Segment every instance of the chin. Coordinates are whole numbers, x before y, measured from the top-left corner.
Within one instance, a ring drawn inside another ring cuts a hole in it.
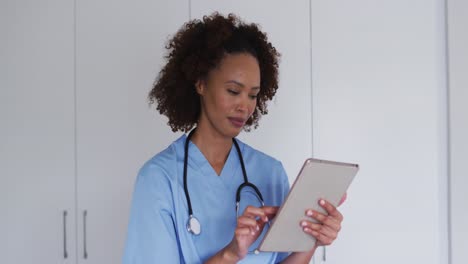
[[[244,127],[238,128],[234,128],[230,127],[232,128],[226,131],[226,135],[232,138],[237,137],[241,132],[243,128]]]

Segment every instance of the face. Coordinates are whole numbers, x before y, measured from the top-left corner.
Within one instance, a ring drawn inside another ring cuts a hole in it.
[[[259,65],[255,57],[246,53],[240,53],[238,54],[227,54],[221,61],[219,66],[209,72],[207,78],[197,82],[196,87],[201,99],[201,113],[198,125],[199,129],[208,129],[215,133],[225,137],[234,137],[238,135],[247,121],[253,113],[255,109],[257,100],[257,96],[260,90],[260,72]]]

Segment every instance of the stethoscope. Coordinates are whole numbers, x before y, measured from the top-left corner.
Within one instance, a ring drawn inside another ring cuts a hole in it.
[[[193,214],[190,198],[187,186],[187,174],[188,152],[188,148],[190,139],[194,133],[195,129],[193,129],[189,134],[186,139],[185,143],[184,166],[184,190],[188,206],[189,218],[187,222],[187,228],[188,232],[194,235],[199,235],[201,232],[201,226],[199,221]],[[243,174],[244,182],[238,186],[236,193],[236,216],[239,217],[239,213],[240,197],[241,192],[244,187],[251,187],[255,192],[260,201],[262,206],[264,206],[264,201],[260,191],[256,186],[248,181],[247,175],[243,159],[243,157],[238,144],[235,138],[232,138],[233,142],[237,151],[241,165]]]

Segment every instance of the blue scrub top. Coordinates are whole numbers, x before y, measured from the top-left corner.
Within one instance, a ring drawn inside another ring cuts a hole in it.
[[[203,263],[231,242],[236,225],[235,196],[238,186],[243,183],[243,174],[236,148],[232,147],[219,177],[196,145],[190,142],[187,172],[187,183],[194,216],[198,218],[201,226],[201,234],[197,236],[188,232],[186,226],[189,217],[183,182],[184,154],[185,134],[164,150],[145,163],[141,169],[136,180],[131,209],[127,237],[123,259],[123,264],[180,263]],[[237,140],[243,156],[249,181],[257,186],[263,197],[266,206],[281,206],[289,190],[289,182],[282,164],[275,159]],[[240,263],[277,263],[286,257],[288,253],[262,252],[258,254],[249,253]],[[241,203],[244,207],[249,204],[259,206],[259,201],[253,191],[246,189],[241,196]],[[250,248],[252,252],[258,245],[266,230]]]

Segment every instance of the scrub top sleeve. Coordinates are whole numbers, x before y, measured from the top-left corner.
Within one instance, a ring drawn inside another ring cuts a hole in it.
[[[279,170],[280,176],[282,183],[282,200],[281,198],[282,203],[283,203],[287,196],[289,192],[290,188],[289,180],[286,172],[281,162],[279,162]]]
[[[161,173],[161,169],[155,168],[154,170],[142,169],[136,180],[132,202],[126,242],[123,259],[123,264],[141,264],[164,263],[180,263],[181,257],[180,251],[173,219],[173,213],[171,189],[170,184],[166,176]]]

